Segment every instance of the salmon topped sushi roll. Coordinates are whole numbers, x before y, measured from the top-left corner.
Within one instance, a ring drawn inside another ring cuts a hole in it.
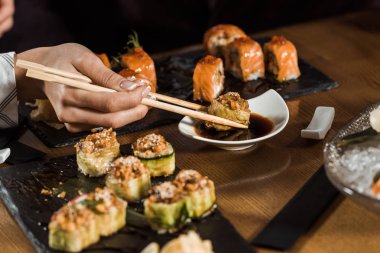
[[[298,78],[301,74],[298,65],[298,58],[296,49],[292,42],[288,41],[285,37],[281,36],[273,36],[271,41],[264,44],[264,49],[266,68],[269,73],[273,74],[278,81],[285,81]]]
[[[183,193],[183,191],[171,182],[165,182],[160,184],[153,187],[150,195],[144,202],[144,213],[146,217],[151,228],[159,233],[164,233],[168,232],[170,233],[175,232],[185,224],[189,217],[188,216],[186,205]]]
[[[151,86],[152,90],[150,91],[155,92],[157,89],[157,83],[155,67],[153,59],[145,52],[138,42],[138,38],[137,33],[133,33],[135,34],[129,36],[130,40],[127,44],[131,46],[126,54],[121,55],[121,63],[122,67],[133,70],[137,73],[144,75],[149,82],[153,85]]]
[[[223,62],[221,58],[217,58],[211,55],[208,55],[203,58],[199,60],[195,68],[193,76],[193,100],[200,100],[210,102],[219,95],[223,91],[224,87],[224,73]]]
[[[228,119],[241,124],[249,126],[250,115],[250,111],[248,102],[245,99],[241,98],[239,94],[235,92],[229,92],[213,100],[208,108],[208,112],[209,114]],[[205,125],[209,128],[213,128],[219,131],[227,131],[232,129],[232,127],[227,126],[214,123],[210,122],[206,122]]]
[[[70,252],[78,252],[92,244],[96,243],[100,238],[99,228],[97,224],[96,215],[91,210],[81,203],[71,201],[56,212],[54,213],[48,226],[49,230],[49,246],[54,249]]]
[[[175,153],[172,145],[168,142],[165,139],[162,135],[152,133],[141,138],[137,139],[135,143],[133,143],[132,147],[134,155],[140,159],[141,161],[149,171],[152,177],[161,176],[167,176],[173,174],[175,170]]]
[[[215,56],[222,57],[225,53],[225,49],[227,45],[235,40],[235,39],[248,36],[240,28],[234,25],[228,24],[220,24],[214,26],[207,30],[204,36],[203,45],[206,51],[211,54]]]
[[[111,163],[114,159],[120,155],[120,145],[116,138],[116,133],[111,129],[105,129],[100,132],[89,135],[86,138],[82,139],[75,145],[77,154],[77,162],[79,171],[86,175],[92,177],[96,177],[104,175],[108,172]]]
[[[131,202],[137,202],[148,195],[149,190],[151,187],[151,183],[149,170],[145,168],[142,162],[136,157],[133,156],[121,157],[117,159],[112,163],[111,170],[107,176],[106,181],[106,186],[114,190],[117,195]]]
[[[230,72],[234,76],[245,81],[255,80],[260,77],[264,77],[265,73],[264,56],[260,44],[255,41],[249,37],[245,37],[243,38],[239,38],[235,40],[228,45],[226,50],[225,57],[226,70]]]
[[[190,218],[198,218],[203,217],[211,213],[215,204],[216,199],[215,192],[215,187],[213,181],[202,175],[195,170],[183,170],[179,172],[174,181],[176,185],[182,188],[185,194],[187,208]]]

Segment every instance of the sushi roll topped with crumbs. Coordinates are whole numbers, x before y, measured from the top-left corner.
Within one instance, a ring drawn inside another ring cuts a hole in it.
[[[206,51],[212,55],[222,57],[225,53],[225,49],[227,45],[235,40],[235,39],[248,36],[238,27],[234,25],[228,24],[220,24],[215,26],[214,26],[207,30],[204,36],[203,44]]]
[[[264,44],[264,50],[266,66],[267,71],[273,75],[279,81],[286,81],[298,78],[301,74],[298,65],[298,60],[297,51],[293,43],[288,40],[282,36],[273,36],[271,41]]]
[[[260,44],[253,40],[249,37],[242,37],[244,38],[239,38],[230,43],[227,47],[225,55],[226,69],[228,71],[234,76],[244,81],[256,80],[260,77],[264,77],[265,71],[264,56]]]
[[[135,143],[133,143],[132,148],[135,156],[138,157],[145,166],[150,172],[151,176],[167,176],[173,174],[175,167],[175,153],[173,148],[171,144],[165,140],[165,138],[161,135],[156,134],[152,133],[141,138],[137,139]]]
[[[215,194],[215,187],[213,181],[202,175],[198,172],[194,170],[183,170],[179,172],[174,181],[174,182],[178,187],[182,188],[186,196],[186,202],[188,213],[191,218],[199,218],[211,213],[215,206],[216,197]]]
[[[149,171],[137,157],[131,156],[126,157],[121,157],[115,160],[112,164],[110,173],[107,175],[106,182],[107,187],[113,189],[117,195],[131,202],[136,202],[147,196],[151,185],[150,175]]]
[[[224,88],[224,75],[223,62],[221,58],[217,58],[211,55],[208,55],[199,60],[194,70],[193,79],[193,100],[200,100],[210,102],[215,98],[220,95]]]
[[[89,135],[86,138],[82,139],[75,145],[77,154],[77,159],[78,169],[84,174],[93,177],[101,176],[107,173],[111,162],[118,156],[120,155],[120,145],[116,138],[116,133],[111,129],[104,129],[103,131]]]
[[[245,99],[241,98],[239,94],[235,92],[229,92],[220,96],[216,99],[212,101],[210,106],[208,108],[208,113],[217,116],[231,120],[248,126],[250,118],[250,111],[248,102]],[[209,128],[214,128],[219,131],[225,131],[233,129],[228,126],[221,125],[210,122],[206,122],[205,125]]]
[[[72,252],[78,252],[92,244],[96,243],[100,239],[100,235],[95,213],[81,203],[74,201],[72,201],[54,213],[49,224],[49,246],[54,249]]]
[[[95,213],[99,230],[101,236],[107,236],[113,234],[121,228],[126,224],[126,214],[127,202],[117,197],[114,192],[110,189],[106,188],[96,188],[95,192],[81,196],[76,200],[78,202],[86,206]]]
[[[172,182],[164,182],[164,183],[154,186],[151,191],[150,195],[144,202],[144,213],[152,229],[157,231],[159,233],[174,232],[183,226],[189,217],[187,211],[186,205],[183,193],[183,191]]]

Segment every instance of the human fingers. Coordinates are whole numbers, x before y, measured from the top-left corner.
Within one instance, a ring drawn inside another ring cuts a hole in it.
[[[74,133],[80,132],[88,130],[95,128],[95,126],[91,125],[82,124],[76,123],[64,123],[64,124],[66,128],[69,132]]]
[[[97,56],[91,52],[83,51],[81,55],[73,61],[73,65],[78,71],[87,76],[96,84],[105,87],[113,89],[118,91],[127,90],[132,90],[144,84],[135,79],[125,78],[118,74],[107,68]]]
[[[13,0],[3,0],[1,1],[0,2],[0,23],[1,23],[10,17],[12,17],[14,13],[14,4]]]
[[[148,94],[150,90],[150,86],[143,86],[134,90],[125,92],[92,92],[84,90],[77,89],[66,87],[64,96],[62,96],[64,104],[68,106],[87,108],[106,113],[120,111],[129,109],[135,107],[141,103],[142,98]]]
[[[13,25],[13,17],[8,17],[7,19],[1,22],[0,23],[0,32],[2,36],[3,34],[11,29]]]
[[[56,111],[59,121],[66,123],[70,123],[88,125],[102,127],[107,127],[118,128],[130,123],[138,120],[143,118],[146,114],[148,110],[147,106],[139,105],[131,109],[117,112],[109,113],[103,113],[91,110],[81,108],[73,107],[64,107],[62,110]]]

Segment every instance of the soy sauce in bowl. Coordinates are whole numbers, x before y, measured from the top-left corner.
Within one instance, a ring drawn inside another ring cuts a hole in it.
[[[251,113],[250,120],[249,129],[235,129],[227,131],[218,131],[211,128],[207,128],[203,122],[196,125],[196,133],[200,136],[210,139],[225,141],[240,141],[252,139],[257,138],[264,136],[268,134],[273,130],[274,126],[273,121],[269,119],[258,114]]]

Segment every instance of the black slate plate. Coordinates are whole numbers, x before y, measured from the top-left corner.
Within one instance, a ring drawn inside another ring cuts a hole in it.
[[[270,77],[248,82],[244,82],[231,76],[227,72],[225,82],[225,91],[238,91],[243,98],[248,99],[255,97],[263,93],[269,89],[275,89],[285,99],[290,99],[331,89],[337,87],[337,83],[301,59],[299,59],[299,64],[301,75],[299,79],[284,83],[280,83]],[[203,50],[197,50],[186,53],[155,59],[156,70],[159,89],[159,93],[191,101],[193,89],[192,78],[193,72],[196,62],[207,53]],[[47,147],[60,147],[72,144],[88,134],[88,132],[73,134],[69,133],[65,129],[57,130],[41,122],[34,122],[28,117],[30,110],[21,102],[20,111],[22,116],[27,117],[27,125],[42,141]],[[178,122],[183,116],[172,113],[153,109],[144,119],[116,130],[120,134],[125,134],[138,131]],[[262,45],[268,38],[265,38],[256,40]]]
[[[68,201],[78,195],[78,191],[83,192],[92,191],[95,187],[104,185],[103,178],[88,178],[78,172],[74,155],[42,161],[30,163],[0,169],[0,195],[10,212],[19,224],[38,252],[58,252],[48,248],[48,233],[47,226],[52,214]],[[127,226],[117,233],[109,237],[102,238],[100,242],[86,249],[85,252],[113,252],[138,253],[150,242],[155,241],[162,245],[177,235],[158,235],[149,228],[142,213],[142,204],[133,204],[128,206],[127,221]],[[235,252],[244,253],[253,252],[248,243],[241,237],[225,217],[216,209],[214,213],[202,220],[193,222],[180,232],[192,229],[196,230],[202,238],[211,240],[216,253],[228,253]],[[40,194],[42,188],[52,189],[57,188],[56,192],[66,191],[65,200]],[[121,152],[128,155],[131,151],[129,145],[124,145]],[[158,178],[153,180],[153,184],[172,179],[173,178]]]

